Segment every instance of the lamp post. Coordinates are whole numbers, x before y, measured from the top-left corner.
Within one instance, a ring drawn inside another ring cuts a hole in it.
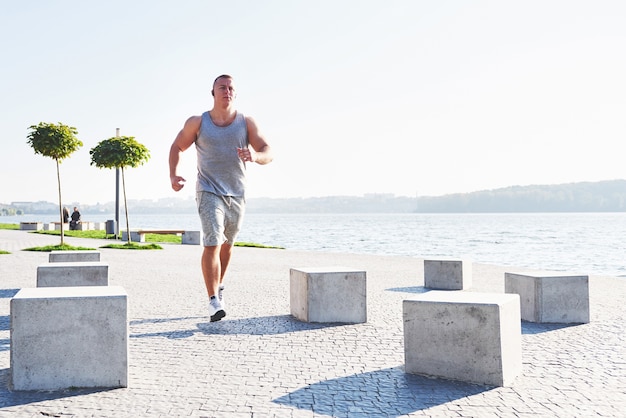
[[[120,238],[119,229],[119,207],[120,203],[119,200],[120,175],[119,168],[116,168],[116,182],[115,205],[115,238],[118,239]],[[116,137],[120,137],[120,128],[116,128]]]

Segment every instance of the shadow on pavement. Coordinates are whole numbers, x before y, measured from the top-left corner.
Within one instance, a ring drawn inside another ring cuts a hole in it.
[[[253,335],[274,335],[293,332],[323,329],[339,326],[348,325],[341,323],[309,323],[300,321],[289,315],[278,315],[274,316],[257,317],[232,320],[225,320],[213,323],[209,322],[198,324],[198,328],[206,334],[221,334],[234,335],[238,334]]]
[[[297,390],[274,400],[275,403],[330,416],[375,416],[398,417],[490,390],[491,387],[414,375],[405,373],[403,367],[395,367],[328,380],[313,384]]]
[[[523,321],[521,322],[522,330],[522,334],[538,334],[557,330],[574,326],[582,325],[584,324],[570,324],[548,323],[536,323]]]
[[[422,286],[414,286],[412,287],[405,287],[393,288],[385,289],[388,291],[404,293],[417,293],[415,294],[425,293],[431,290]]]
[[[10,316],[6,315],[7,316],[0,316],[0,331],[9,331],[10,329]],[[0,352],[5,351],[9,351],[10,349],[10,338],[2,338],[4,339],[0,339]]]
[[[100,388],[78,389],[67,389],[55,391],[12,391],[8,389],[10,376],[10,368],[0,370],[0,408],[24,405],[46,401],[60,399],[65,399],[73,397],[82,396],[88,394],[109,391],[119,390],[121,389]],[[40,416],[63,416],[63,406],[58,407],[59,411],[53,410],[53,407],[47,407],[41,406]]]
[[[175,318],[152,318],[137,320],[131,320],[129,323],[129,338],[139,338],[162,337],[172,339],[181,339],[193,336],[199,330],[194,326],[185,329],[184,325],[175,329],[170,329],[171,324],[189,321],[194,321],[205,317],[177,317]],[[134,328],[142,327],[143,328],[153,326],[158,327],[160,331],[150,332],[133,333]],[[164,325],[168,330],[162,330]]]
[[[138,320],[130,322],[130,338],[140,338],[161,337],[175,339],[188,338],[199,332],[209,335],[276,335],[286,333],[323,329],[352,324],[334,323],[312,323],[302,322],[289,315],[272,316],[234,319],[225,319],[214,323],[209,322],[207,317],[172,318]],[[201,318],[207,322],[199,322],[192,326],[179,326],[174,329],[163,330],[163,325],[169,323],[196,320]],[[159,330],[152,332],[133,332],[133,327],[154,325],[159,326]]]
[[[17,294],[20,289],[0,289],[0,298],[12,298]]]

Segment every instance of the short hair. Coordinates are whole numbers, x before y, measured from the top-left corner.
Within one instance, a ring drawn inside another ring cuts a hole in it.
[[[233,77],[230,75],[226,74],[222,74],[215,79],[213,83],[211,93],[213,97],[214,95],[214,87],[217,81],[223,78],[227,78],[228,79],[233,80]]]

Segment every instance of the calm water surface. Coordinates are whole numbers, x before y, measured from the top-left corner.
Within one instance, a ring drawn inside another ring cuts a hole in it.
[[[626,277],[626,265],[624,258],[626,247],[626,213],[474,214],[260,214],[248,213],[238,240],[301,250],[424,257],[466,257],[481,263]],[[170,215],[134,215],[130,213],[130,228],[169,228],[199,230],[200,225],[196,214]],[[57,215],[25,215],[12,217],[0,217],[0,223],[16,223],[22,221],[57,221]],[[104,221],[115,216],[105,215],[84,215],[85,220]],[[126,224],[122,214],[122,228]]]

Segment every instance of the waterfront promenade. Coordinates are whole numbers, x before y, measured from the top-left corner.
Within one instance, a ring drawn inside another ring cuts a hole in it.
[[[101,260],[109,264],[109,284],[123,286],[129,294],[129,387],[120,389],[70,390],[55,392],[13,392],[8,389],[10,358],[10,298],[21,288],[36,286],[36,267],[48,261],[48,253],[26,252],[23,248],[59,243],[59,237],[0,229],[0,249],[12,252],[0,257],[0,417],[265,417],[407,417],[623,417],[626,405],[626,278],[590,276],[591,323],[580,325],[558,325],[522,323],[523,372],[510,387],[492,387],[405,374],[404,367],[402,301],[423,291],[423,261],[415,258],[309,252],[236,247],[226,283],[227,318],[219,322],[209,323],[205,291],[199,268],[200,246],[164,244],[164,250],[144,251],[101,249]],[[354,325],[301,323],[289,315],[289,268],[339,265],[367,271],[368,323]],[[504,293],[504,273],[516,268],[473,264],[473,291]],[[69,244],[98,248],[108,241],[65,237]]]

